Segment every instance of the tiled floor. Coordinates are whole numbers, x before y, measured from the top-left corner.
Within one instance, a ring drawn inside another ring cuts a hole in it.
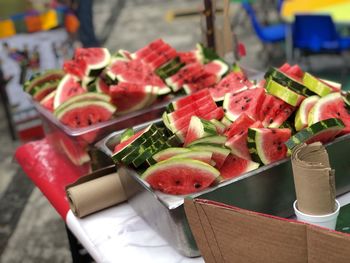
[[[8,135],[2,110],[0,110],[0,240],[0,262],[6,263],[19,262],[53,262],[71,262],[67,239],[63,222],[48,202],[23,173],[16,163],[11,160],[19,142],[12,142]],[[188,8],[197,8],[200,1],[190,0],[173,0],[169,1],[155,0],[146,1],[138,0],[120,1],[102,0],[96,2],[94,10],[96,29],[99,35],[109,35],[105,45],[112,51],[122,48],[133,51],[156,38],[161,37],[179,50],[188,50],[192,48],[201,40],[200,30],[200,21],[198,16],[179,18],[170,23],[165,21],[164,17],[167,11]],[[245,23],[244,29],[240,28],[237,32],[239,39],[246,45],[248,56],[241,62],[250,67],[258,69],[265,69],[266,63],[257,56],[261,46],[249,27],[249,23]],[[334,59],[330,63],[334,64],[332,72],[326,71],[326,75],[335,80],[339,79],[342,64]],[[319,71],[323,64],[328,66],[331,61],[327,57],[321,59],[317,58],[312,60],[312,69]],[[267,64],[278,65],[283,62],[283,57],[279,57]],[[233,12],[237,14],[242,11],[237,8]]]

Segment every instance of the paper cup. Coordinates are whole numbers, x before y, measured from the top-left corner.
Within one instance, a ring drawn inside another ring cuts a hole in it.
[[[293,205],[295,213],[297,220],[303,222],[311,224],[316,225],[334,230],[336,226],[337,218],[339,214],[340,206],[339,202],[335,199],[336,204],[336,208],[335,212],[329,214],[321,215],[314,215],[306,214],[298,210],[297,205],[297,200],[296,200]]]

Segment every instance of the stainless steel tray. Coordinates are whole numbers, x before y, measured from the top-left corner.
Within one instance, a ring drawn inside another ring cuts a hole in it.
[[[295,199],[295,192],[290,158],[284,158],[286,159],[264,166],[201,192],[191,195],[193,197],[199,197],[228,204],[258,212],[284,217],[289,217],[293,215],[293,203]],[[151,189],[147,183],[140,179],[139,174],[131,168],[123,165],[118,165],[118,171],[122,179],[122,183],[130,204],[137,213],[153,228],[161,235],[176,249],[185,256],[192,257],[199,256],[200,254],[196,246],[185,215],[183,206],[184,196],[178,196],[168,195]],[[336,172],[336,184],[337,196],[350,191],[350,135],[345,135],[326,145],[326,148],[329,154],[331,164]],[[97,144],[97,147],[109,156],[112,156],[112,150],[119,141],[121,132],[116,132],[111,134]],[[153,121],[136,127],[135,130],[143,129]]]

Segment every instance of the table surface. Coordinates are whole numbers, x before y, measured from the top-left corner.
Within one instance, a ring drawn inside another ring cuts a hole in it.
[[[350,23],[350,0],[306,0],[308,1],[302,0],[285,0],[283,4],[281,12],[282,16],[285,21],[293,21],[294,15],[297,13],[305,13],[322,14],[320,13],[330,14],[336,23]]]
[[[18,148],[15,157],[26,173],[47,198],[65,221],[69,228],[90,254],[97,262],[138,262],[151,263],[163,262],[200,263],[205,261],[201,257],[193,258],[188,258],[181,255],[167,244],[167,242],[148,226],[146,222],[140,217],[135,212],[127,202],[123,203],[88,216],[82,219],[75,217],[70,209],[64,190],[65,186],[75,181],[78,177],[74,167],[66,163],[63,158],[54,151],[45,139],[40,141],[28,143]],[[350,204],[350,193],[337,198],[341,205]]]

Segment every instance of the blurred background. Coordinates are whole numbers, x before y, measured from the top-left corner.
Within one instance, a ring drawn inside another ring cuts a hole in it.
[[[40,126],[40,119],[22,91],[22,84],[34,73],[44,69],[61,67],[63,60],[71,57],[75,47],[101,45],[113,52],[119,49],[126,49],[132,52],[158,38],[162,38],[178,50],[185,51],[193,49],[198,42],[205,42],[205,28],[201,11],[205,1],[193,0],[118,0],[80,1],[16,0],[0,0],[0,90],[1,94],[0,123],[0,262],[72,262],[64,223],[55,211],[13,160],[14,151],[20,144],[43,136]],[[232,45],[223,56],[230,62],[238,61],[243,67],[264,72],[269,66],[280,66],[286,61],[292,64],[299,64],[303,69],[323,78],[342,83],[344,89],[350,89],[350,0],[322,0],[316,1],[290,0],[286,1],[278,0],[241,1],[231,0],[228,11],[230,28],[229,35],[217,34],[216,45],[218,49],[225,39]],[[217,32],[224,32],[224,1],[216,0],[216,14]],[[295,15],[303,13],[311,15],[328,14],[330,18],[326,21],[296,20]],[[82,33],[82,25],[88,25],[92,20],[94,32]],[[38,19],[45,22],[38,25]],[[88,11],[91,3],[91,15]]]

